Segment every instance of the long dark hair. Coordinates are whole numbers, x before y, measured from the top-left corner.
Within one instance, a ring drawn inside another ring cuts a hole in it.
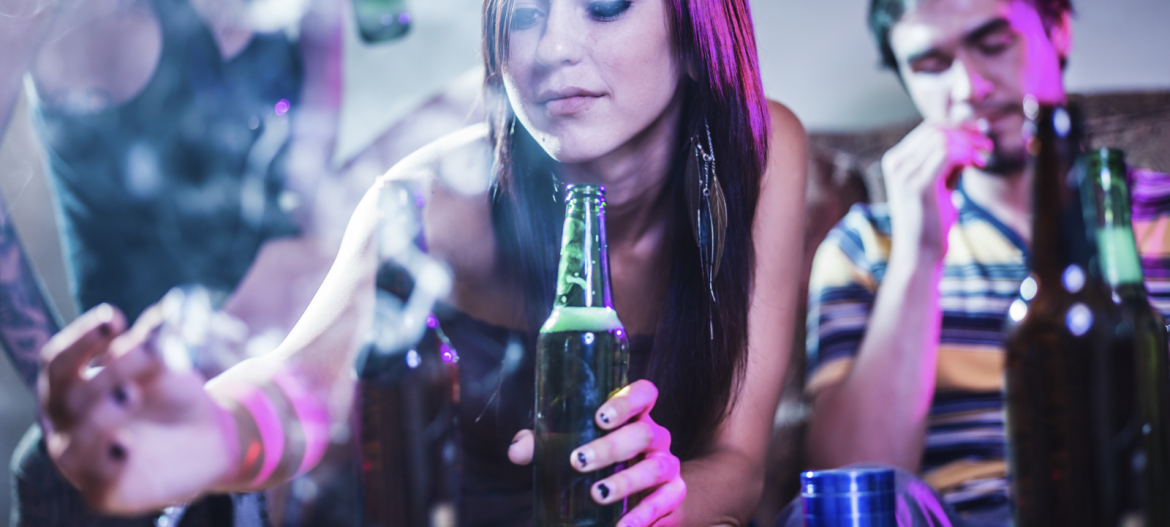
[[[748,339],[748,316],[754,264],[752,230],[763,171],[766,167],[769,134],[767,105],[760,78],[750,11],[746,0],[662,0],[668,3],[680,67],[688,67],[694,78],[685,79],[683,113],[667,191],[671,196],[670,242],[671,264],[666,301],[657,327],[647,377],[659,387],[660,396],[652,417],[672,432],[673,453],[685,460],[703,453],[734,400],[745,367]],[[517,120],[504,92],[502,73],[507,57],[513,0],[483,0],[483,53],[486,71],[485,90],[496,180],[493,196],[493,220],[501,262],[523,289],[524,310],[530,328],[538,328],[551,311],[554,293],[563,205],[555,164]],[[689,222],[683,176],[692,137],[707,137],[703,126],[709,126],[717,161],[717,171],[727,202],[727,232],[720,271],[714,283],[717,301],[713,307],[701,270],[699,253]],[[714,337],[707,322],[713,312]]]

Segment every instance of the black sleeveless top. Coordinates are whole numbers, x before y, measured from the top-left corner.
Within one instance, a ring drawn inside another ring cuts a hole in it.
[[[533,427],[536,335],[495,326],[473,318],[450,307],[439,305],[434,311],[446,335],[459,355],[460,383],[459,423],[463,453],[463,465],[460,522],[463,527],[494,526],[532,526],[533,502],[533,467],[515,465],[506,457],[512,438],[521,429]],[[631,382],[644,377],[652,346],[652,336],[630,338],[630,363],[628,377]]]
[[[296,108],[303,76],[299,49],[284,34],[256,35],[246,48],[229,61],[224,61],[209,30],[185,0],[150,0],[162,32],[162,51],[154,74],[140,94],[119,105],[90,113],[50,107],[32,97],[35,120],[48,160],[76,299],[83,310],[105,301],[118,306],[132,319],[176,284],[199,283],[226,295],[239,283],[265,239],[296,233],[296,226],[278,204],[284,181],[284,155],[290,107]]]

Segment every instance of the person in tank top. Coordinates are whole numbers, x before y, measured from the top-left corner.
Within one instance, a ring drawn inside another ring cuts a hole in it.
[[[330,40],[344,10],[338,1],[303,18],[297,39],[276,26],[298,24],[297,16],[259,28],[247,25],[249,2],[216,0],[145,0],[118,2],[21,2],[0,21],[5,59],[0,65],[0,126],[7,123],[25,72],[35,127],[46,155],[75,300],[82,311],[103,303],[115,305],[132,320],[174,286],[197,284],[210,290],[216,302],[258,331],[275,327],[287,333],[325,274],[332,257],[328,231],[307,203],[294,211],[287,205],[294,195],[306,196],[328,170],[325,166],[306,166],[305,159],[327,159],[339,106],[340,49]],[[37,426],[22,441],[13,459],[14,526],[154,526],[154,515],[117,519],[93,513],[51,465]],[[254,497],[236,497],[234,506],[222,499],[204,502],[188,510],[181,525],[260,525],[263,509]],[[470,105],[462,93],[450,92],[416,114],[464,118]],[[396,128],[362,156],[365,163],[409,140]],[[309,133],[301,119],[305,108],[319,116]],[[297,170],[290,170],[289,153],[294,144],[300,155]],[[353,204],[329,202],[322,206],[352,209]]]

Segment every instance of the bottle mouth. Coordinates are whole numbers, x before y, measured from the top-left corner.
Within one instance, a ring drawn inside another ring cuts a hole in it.
[[[566,198],[571,199],[575,196],[593,196],[601,198],[604,198],[605,192],[605,188],[603,185],[591,184],[570,184],[566,186]]]

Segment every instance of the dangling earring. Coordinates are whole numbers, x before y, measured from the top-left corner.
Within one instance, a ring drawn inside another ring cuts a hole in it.
[[[716,174],[716,161],[709,126],[704,122],[705,141],[697,134],[691,138],[692,148],[685,175],[688,210],[696,242],[699,248],[701,269],[708,288],[713,306],[716,300],[712,281],[718,274],[722,255],[727,226],[726,203],[724,195]],[[710,313],[711,338],[713,339],[713,313]]]

